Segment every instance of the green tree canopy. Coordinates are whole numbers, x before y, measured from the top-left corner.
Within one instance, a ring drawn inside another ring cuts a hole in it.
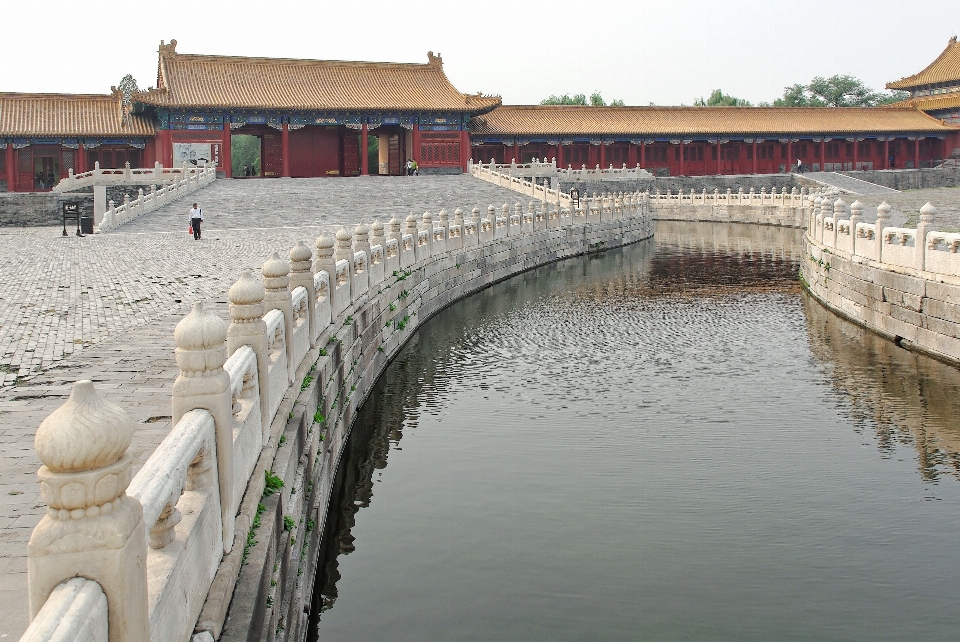
[[[570,94],[556,95],[552,95],[545,99],[541,100],[540,105],[571,105],[594,106],[607,106],[606,102],[599,91],[595,91],[588,97],[584,94],[576,94],[571,96]],[[610,101],[609,106],[625,106],[624,101],[619,99]]]
[[[735,97],[731,95],[724,94],[721,89],[715,89],[705,101],[702,97],[694,101],[694,106],[706,106],[710,107],[717,106],[752,106],[752,103],[746,100]]]
[[[814,77],[808,85],[796,84],[785,87],[783,96],[774,101],[773,106],[817,106],[840,107],[865,107],[883,105],[903,100],[908,96],[907,92],[875,92],[860,80],[850,75],[835,75],[828,78],[820,76]]]
[[[577,94],[572,96],[569,94],[563,94],[562,96],[552,95],[539,103],[542,105],[587,105],[587,99],[585,94]]]

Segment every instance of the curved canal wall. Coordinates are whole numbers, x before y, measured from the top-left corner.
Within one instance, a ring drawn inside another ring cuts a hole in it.
[[[315,250],[299,242],[284,259],[275,254],[262,265],[262,281],[246,271],[229,290],[230,326],[199,303],[175,328],[176,358],[180,373],[172,387],[173,430],[135,476],[127,449],[134,429],[124,409],[100,398],[90,381],[76,384],[69,400],[42,424],[37,433],[42,496],[49,510],[33,533],[28,552],[31,625],[22,640],[54,640],[66,633],[89,642],[219,640],[305,640],[315,572],[313,565],[338,462],[355,413],[388,363],[421,323],[450,303],[520,272],[564,258],[637,242],[652,236],[648,197],[633,194],[597,199],[589,209],[562,210],[546,205],[458,212],[365,226],[316,239]]]
[[[960,253],[960,234],[939,232],[935,228],[936,209],[929,203],[921,209],[920,221],[916,229],[895,227],[888,225],[890,206],[883,202],[878,208],[876,224],[862,222],[863,206],[859,201],[850,206],[840,199],[814,199],[804,235],[804,254],[801,264],[802,285],[817,301],[838,314],[911,350],[927,354],[955,365],[960,365]]]

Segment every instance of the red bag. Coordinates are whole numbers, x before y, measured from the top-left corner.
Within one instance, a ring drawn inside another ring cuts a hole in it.
[[[193,227],[191,222],[188,227],[188,234],[193,234]]]

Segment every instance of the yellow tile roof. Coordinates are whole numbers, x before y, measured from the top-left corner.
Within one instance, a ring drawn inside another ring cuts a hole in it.
[[[957,37],[953,36],[950,40],[945,50],[925,69],[918,73],[887,84],[887,89],[908,90],[916,87],[941,83],[948,83],[952,81],[960,81],[960,45],[957,41]]]
[[[325,110],[438,111],[480,113],[500,104],[500,97],[462,94],[448,80],[443,70],[441,57],[429,52],[427,64],[382,63],[238,57],[182,54],[175,52],[176,40],[168,45],[160,44],[157,89],[136,94],[134,100],[143,104],[178,108],[191,107],[214,108],[277,109],[304,111]]]
[[[957,128],[945,124],[912,107],[888,108],[732,107],[597,107],[575,106],[501,106],[486,114],[472,119],[473,133],[481,135],[574,135],[587,136],[620,135],[712,135],[763,134],[804,134],[870,132],[956,132]]]
[[[913,107],[926,111],[933,111],[960,107],[960,91],[945,94],[915,97],[890,105],[893,107],[902,107],[906,106]]]
[[[123,104],[120,91],[109,95],[0,93],[0,136],[13,137],[69,137],[82,136],[153,137],[155,132],[152,122],[146,118],[129,114]]]

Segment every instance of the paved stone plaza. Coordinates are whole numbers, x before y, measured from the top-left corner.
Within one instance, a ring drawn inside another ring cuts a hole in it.
[[[223,181],[112,232],[87,238],[61,237],[57,228],[0,231],[2,285],[0,315],[0,442],[4,444],[0,459],[0,565],[0,638],[17,639],[27,625],[26,543],[44,511],[35,474],[40,464],[33,451],[33,436],[40,422],[64,401],[74,380],[93,379],[100,391],[129,411],[137,427],[131,449],[138,466],[169,431],[171,389],[177,371],[173,358],[173,328],[197,299],[207,300],[227,320],[226,292],[244,268],[258,269],[273,250],[285,255],[298,239],[312,244],[317,235],[348,225],[447,209],[480,207],[527,202],[528,198],[470,177],[429,177],[395,178],[241,180]],[[960,229],[960,188],[905,192],[885,198],[910,218],[929,199],[940,209],[939,226]],[[195,198],[206,214],[202,241],[195,241],[187,231],[187,211]],[[862,197],[871,221],[880,197]]]
[[[33,435],[42,420],[63,403],[74,380],[91,379],[108,398],[122,405],[132,416],[137,427],[131,447],[136,469],[170,430],[172,384],[178,372],[173,357],[173,328],[198,298],[209,302],[228,321],[226,292],[244,268],[259,268],[273,250],[285,255],[299,239],[313,247],[316,236],[348,225],[447,209],[451,216],[455,208],[517,203],[519,194],[465,176],[447,177],[391,177],[223,181],[112,232],[85,238],[63,237],[59,228],[0,231],[2,287],[0,294],[0,363],[5,385],[0,390],[0,505],[0,638],[17,639],[27,626],[26,547],[31,531],[44,512],[36,476],[40,463],[33,452]],[[206,219],[201,242],[187,233],[187,212],[194,197],[201,204]]]

